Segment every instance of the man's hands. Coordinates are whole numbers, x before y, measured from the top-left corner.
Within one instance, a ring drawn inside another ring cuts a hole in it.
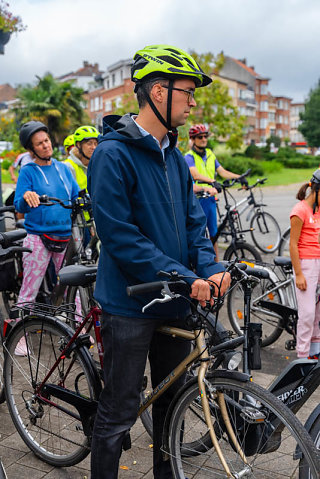
[[[26,191],[23,196],[24,199],[30,207],[35,207],[39,206],[40,203],[39,196],[36,192],[30,191]]]
[[[214,287],[214,292],[213,296],[218,296],[218,288],[216,285],[220,286],[220,295],[222,295],[226,292],[230,285],[231,281],[231,275],[227,272],[222,272],[213,275],[207,279],[215,282],[213,283],[200,279],[196,279],[192,284],[190,297],[198,300],[201,306],[205,307],[208,300],[212,306],[215,301],[211,295],[210,285],[213,289]]]

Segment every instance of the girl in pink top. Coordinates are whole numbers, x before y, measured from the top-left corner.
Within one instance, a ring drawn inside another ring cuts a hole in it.
[[[296,287],[298,310],[297,337],[297,353],[299,358],[311,357],[318,358],[320,351],[320,305],[319,300],[320,278],[320,247],[319,243],[320,223],[320,212],[319,208],[320,200],[320,170],[316,170],[313,175],[309,183],[304,184],[297,193],[297,198],[301,201],[293,207],[290,216],[291,227],[290,240],[290,254],[294,272]],[[311,189],[306,197],[307,191],[310,186]]]

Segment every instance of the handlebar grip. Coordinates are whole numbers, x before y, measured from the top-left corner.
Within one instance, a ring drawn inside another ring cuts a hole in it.
[[[146,293],[158,291],[162,291],[160,290],[163,289],[165,281],[156,281],[158,282],[153,282],[140,284],[126,287],[126,291],[128,296],[142,295]]]
[[[0,213],[10,212],[14,212],[15,210],[15,209],[14,205],[9,205],[11,206],[4,206],[0,207]]]
[[[4,249],[9,247],[16,241],[20,240],[26,236],[27,234],[26,230],[22,229],[16,229],[18,230],[9,231],[11,232],[0,233],[0,244]]]

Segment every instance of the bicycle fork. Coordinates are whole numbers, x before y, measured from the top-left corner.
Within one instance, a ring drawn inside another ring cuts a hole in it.
[[[222,466],[226,473],[228,478],[239,479],[246,476],[247,474],[251,472],[251,468],[243,451],[237,439],[231,424],[228,413],[223,393],[221,392],[217,392],[218,401],[225,426],[237,452],[246,466],[243,470],[236,473],[231,473],[230,469],[222,452],[215,432],[213,426],[208,397],[206,393],[206,388],[207,388],[205,376],[208,368],[209,356],[206,346],[204,333],[201,331],[196,340],[197,346],[203,352],[200,358],[201,364],[198,373],[198,383],[201,399],[202,406],[207,426],[209,430],[211,441],[216,451]]]

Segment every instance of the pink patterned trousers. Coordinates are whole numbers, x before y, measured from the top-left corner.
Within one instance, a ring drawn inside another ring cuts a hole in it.
[[[18,303],[19,305],[26,302],[34,302],[38,293],[41,284],[44,277],[51,257],[53,261],[56,273],[60,270],[65,255],[65,251],[61,253],[57,253],[48,251],[42,242],[40,236],[31,234],[29,234],[24,238],[23,246],[31,249],[32,253],[23,253],[23,282],[19,294]]]

